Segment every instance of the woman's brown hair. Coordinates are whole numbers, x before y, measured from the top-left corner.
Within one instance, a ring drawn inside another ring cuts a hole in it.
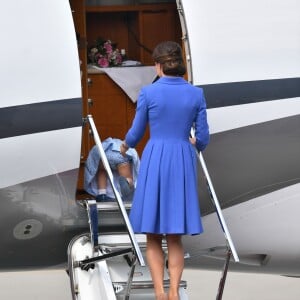
[[[166,75],[175,76],[183,76],[186,72],[186,67],[185,67],[182,55],[182,50],[179,44],[175,42],[171,41],[166,41],[157,45],[154,50],[152,56],[155,62],[161,64],[163,73]]]

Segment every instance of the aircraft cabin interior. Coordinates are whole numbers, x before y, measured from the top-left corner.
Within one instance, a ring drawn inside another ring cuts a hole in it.
[[[117,0],[113,1],[97,0],[70,0],[76,33],[81,64],[82,88],[82,108],[83,116],[92,115],[94,121],[100,137],[102,141],[109,137],[124,139],[126,132],[130,127],[135,113],[136,99],[128,95],[120,86],[117,80],[108,75],[107,71],[112,71],[121,77],[121,81],[125,78],[130,85],[140,73],[144,74],[153,64],[151,54],[155,46],[160,42],[167,40],[171,40],[181,43],[182,39],[181,27],[175,0],[150,1],[144,0]],[[98,64],[92,61],[90,56],[91,50],[99,40],[108,41],[123,54],[123,59],[137,65],[139,74],[133,74],[137,68],[122,66],[115,67],[100,68]],[[85,194],[83,187],[85,162],[90,150],[95,144],[89,125],[84,125],[83,130],[80,170],[78,180],[78,198]],[[140,156],[147,139],[148,133],[146,133],[143,139],[137,146],[136,150]],[[149,70],[144,84],[150,84],[149,78]]]

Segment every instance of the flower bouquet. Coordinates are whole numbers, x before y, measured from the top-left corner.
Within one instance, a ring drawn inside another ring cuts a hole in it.
[[[116,48],[116,44],[112,43],[111,40],[104,40],[100,38],[98,38],[95,46],[91,47],[89,51],[88,52],[88,57],[90,62],[96,64],[101,67],[103,68],[115,66],[118,66],[122,64],[122,56],[119,50]]]

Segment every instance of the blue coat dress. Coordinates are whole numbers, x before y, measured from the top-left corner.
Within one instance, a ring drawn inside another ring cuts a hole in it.
[[[180,234],[198,234],[203,231],[200,213],[197,184],[197,154],[194,146],[188,141],[191,128],[194,124],[196,132],[196,146],[198,150],[204,150],[209,141],[209,133],[206,112],[206,104],[202,89],[193,86],[181,77],[163,76],[153,84],[143,87],[140,93],[137,105],[136,114],[131,127],[125,138],[126,143],[131,147],[135,147],[144,134],[147,125],[149,122],[150,137],[143,151],[137,183],[130,214],[130,220],[135,233]]]

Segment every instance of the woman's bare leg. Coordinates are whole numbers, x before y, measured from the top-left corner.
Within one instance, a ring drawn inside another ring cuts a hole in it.
[[[147,234],[147,248],[146,252],[147,260],[150,270],[154,286],[156,298],[158,300],[167,300],[167,296],[164,292],[163,280],[164,276],[164,254],[162,248],[162,235],[156,234]]]
[[[168,265],[170,281],[170,285],[168,297],[169,300],[179,300],[179,286],[184,266],[184,252],[181,240],[181,235],[168,235],[166,236],[168,248]]]

